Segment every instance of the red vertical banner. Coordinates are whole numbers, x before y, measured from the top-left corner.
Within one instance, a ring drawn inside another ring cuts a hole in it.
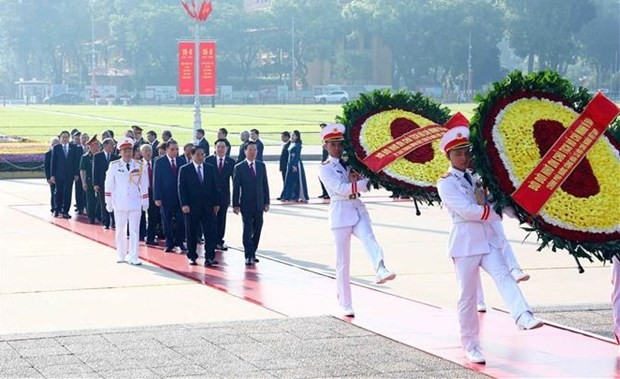
[[[194,42],[186,41],[182,41],[178,43],[178,60],[179,64],[178,81],[178,94],[182,96],[185,95],[194,95],[195,85],[194,66],[195,68]]]
[[[200,61],[199,83],[200,95],[216,95],[216,42],[213,41],[200,42]]]

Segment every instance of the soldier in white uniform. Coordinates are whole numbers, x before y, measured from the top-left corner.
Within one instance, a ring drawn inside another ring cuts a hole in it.
[[[354,317],[354,311],[352,305],[350,278],[350,253],[351,235],[356,236],[362,243],[376,273],[376,283],[381,284],[394,279],[396,275],[385,268],[383,252],[376,239],[373,232],[369,215],[364,203],[359,199],[359,192],[366,192],[368,188],[368,181],[352,170],[340,159],[343,151],[342,142],[344,135],[345,127],[340,124],[332,124],[324,127],[321,132],[325,148],[329,154],[329,158],[319,167],[319,176],[327,191],[331,200],[329,208],[329,220],[336,247],[336,275],[338,300],[344,315]]]
[[[502,219],[482,197],[479,187],[475,186],[467,167],[471,158],[469,152],[469,132],[467,118],[458,113],[445,124],[448,130],[442,138],[440,144],[451,163],[451,168],[438,182],[438,191],[443,204],[452,218],[453,224],[450,235],[448,249],[449,255],[453,260],[460,290],[458,304],[461,342],[469,362],[484,364],[486,360],[480,349],[478,316],[476,310],[477,296],[481,267],[492,277],[505,303],[520,329],[531,329],[543,326],[542,322],[534,317],[515,280],[510,273],[500,250],[503,246],[503,238],[492,228],[492,223]]]
[[[517,260],[511,245],[508,241],[504,231],[503,225],[501,220],[491,222],[491,226],[498,235],[501,245],[500,250],[507,266],[512,276],[518,284],[519,282],[530,280],[530,275],[523,272]],[[481,281],[479,282],[478,289],[478,293],[477,310],[480,312],[486,312],[487,309],[484,298],[484,294]],[[514,212],[511,212],[511,208],[505,208],[503,211],[503,215],[515,218]],[[479,180],[476,175],[473,175],[477,183]]]
[[[106,210],[114,213],[116,224],[116,244],[118,257],[117,262],[124,263],[129,252],[129,263],[133,265],[142,264],[138,258],[139,234],[139,227],[141,212],[148,210],[149,200],[148,190],[149,186],[148,175],[144,169],[142,162],[132,158],[134,142],[132,138],[125,138],[119,145],[121,159],[111,162],[106,174],[105,185],[105,194]],[[129,247],[127,243],[127,224],[129,224]]]

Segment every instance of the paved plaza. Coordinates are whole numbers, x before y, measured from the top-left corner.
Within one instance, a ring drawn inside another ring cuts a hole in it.
[[[335,287],[327,287],[319,307],[304,311],[307,315],[271,308],[252,299],[206,285],[150,263],[139,268],[115,263],[113,248],[53,225],[49,220],[32,216],[47,205],[49,192],[44,180],[0,180],[0,317],[0,377],[278,377],[289,378],[362,377],[470,377],[483,375],[460,364],[438,357],[337,318]],[[352,275],[356,283],[380,296],[410,300],[456,313],[456,278],[445,250],[450,222],[443,208],[421,206],[422,216],[416,217],[412,202],[389,200],[383,190],[365,196],[377,236],[385,251],[387,265],[399,276],[386,287],[373,284],[374,275],[358,241],[353,242]],[[610,265],[583,262],[586,272],[578,275],[574,260],[565,253],[537,252],[533,235],[522,244],[526,234],[511,220],[505,220],[506,231],[523,268],[533,279],[520,285],[528,301],[543,319],[611,339],[610,299]],[[263,267],[284,267],[328,279],[334,276],[334,252],[327,221],[327,205],[315,201],[305,205],[274,205],[266,217],[259,253]],[[243,261],[240,218],[230,214],[226,241],[233,248],[225,253],[229,271],[237,260]],[[503,311],[504,305],[487,275],[482,278],[488,307]],[[311,197],[321,193],[316,175],[318,163],[309,161],[306,165]],[[268,163],[272,199],[278,196],[282,183],[275,163]],[[358,308],[358,318],[363,321],[367,307]],[[362,302],[359,291],[354,293],[354,305]],[[418,323],[414,316],[406,323]],[[458,327],[449,323],[447,330]],[[451,342],[458,349],[458,339]]]

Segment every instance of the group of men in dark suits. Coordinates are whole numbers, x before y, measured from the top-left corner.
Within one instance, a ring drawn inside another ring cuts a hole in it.
[[[243,241],[246,265],[252,265],[258,262],[256,255],[263,224],[263,213],[269,210],[269,191],[266,168],[262,160],[263,145],[258,136],[258,130],[248,131],[240,148],[242,152],[236,161],[230,157],[231,145],[226,138],[227,130],[223,128],[218,131],[218,138],[214,144],[213,155],[209,155],[209,144],[204,137],[204,130],[196,131],[196,141],[187,157],[179,153],[179,146],[168,130],[161,134],[166,141],[161,143],[157,140],[157,133],[153,131],[146,132],[146,140],[142,138],[142,128],[134,124],[131,131],[136,139],[134,150],[139,151],[149,184],[149,206],[142,216],[139,240],[145,240],[147,245],[158,245],[156,235],[160,240],[165,239],[165,252],[169,253],[178,248],[186,254],[191,265],[197,265],[197,244],[204,241],[206,267],[216,265],[215,250],[227,251],[224,238],[226,230],[227,211],[232,202],[234,214],[241,214],[243,223]],[[70,219],[69,210],[73,183],[79,180],[80,190],[89,195],[87,203],[89,223],[101,222],[106,230],[114,227],[114,215],[107,211],[104,197],[106,176],[110,163],[119,158],[112,130],[103,132],[101,145],[95,136],[84,145],[93,146],[87,153],[70,142],[70,134],[64,130],[58,138],[52,139],[50,151],[46,155],[46,177],[50,185],[52,213]],[[231,181],[233,188],[231,197]]]

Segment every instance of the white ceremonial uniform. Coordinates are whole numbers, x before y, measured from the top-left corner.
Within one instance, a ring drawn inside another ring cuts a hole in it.
[[[620,261],[616,256],[612,260],[613,264],[612,271],[612,281],[613,289],[611,298],[612,310],[614,326],[614,335],[616,340],[619,345],[620,343]]]
[[[510,272],[516,269],[520,270],[520,266],[517,260],[513,249],[511,245],[508,241],[504,230],[503,225],[501,220],[490,221],[491,227],[498,237],[497,241],[500,245],[499,250]],[[485,307],[486,309],[485,303],[484,294],[481,281],[479,281],[478,288],[477,303],[479,307]]]
[[[377,242],[371,226],[369,214],[364,204],[358,197],[358,192],[367,192],[368,179],[363,179],[356,182],[357,191],[353,192],[354,186],[349,180],[350,167],[344,168],[338,158],[331,157],[319,167],[319,176],[331,199],[328,218],[336,246],[336,271],[337,291],[340,306],[344,308],[352,306],[350,279],[350,257],[351,235],[356,236],[362,243],[375,271],[384,270],[383,258],[383,251]]]
[[[505,238],[499,235],[492,226],[493,222],[501,222],[501,219],[488,204],[479,205],[473,185],[468,182],[464,176],[464,172],[451,168],[449,172],[438,181],[438,192],[443,204],[447,209],[452,218],[453,224],[449,239],[448,252],[454,263],[460,289],[458,308],[462,345],[466,351],[479,347],[479,327],[476,307],[480,268],[481,267],[493,278],[500,293],[513,318],[517,321],[524,312],[529,313],[530,309],[515,280],[510,274],[500,249],[503,248]]]
[[[106,208],[112,208],[114,213],[116,225],[116,245],[119,262],[124,260],[129,252],[129,262],[133,264],[139,264],[138,256],[139,236],[139,224],[142,210],[148,209],[149,201],[148,190],[149,186],[148,175],[141,161],[133,159],[129,162],[129,170],[122,158],[111,163],[106,174],[105,191]],[[127,243],[127,224],[129,224],[129,247]]]

